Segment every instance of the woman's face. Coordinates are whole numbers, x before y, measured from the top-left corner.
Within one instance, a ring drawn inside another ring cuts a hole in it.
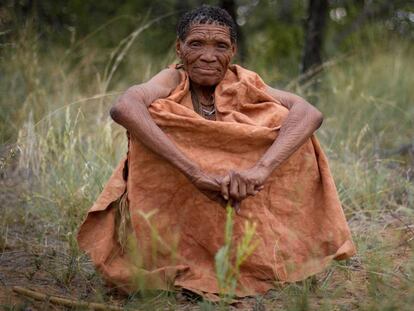
[[[230,31],[228,27],[215,24],[193,24],[190,28],[186,38],[182,41],[177,38],[176,49],[178,57],[182,60],[184,67],[188,74],[192,82],[202,86],[213,86],[218,84],[223,78],[234,55],[237,47],[231,42]]]

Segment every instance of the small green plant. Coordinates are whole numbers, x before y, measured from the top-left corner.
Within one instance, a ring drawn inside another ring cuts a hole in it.
[[[226,207],[226,220],[224,236],[224,244],[218,251],[215,256],[215,260],[216,274],[219,288],[219,292],[222,303],[228,303],[235,295],[238,280],[240,272],[240,267],[253,252],[257,245],[253,240],[256,230],[256,224],[249,221],[245,221],[244,234],[238,244],[237,244],[235,256],[234,255],[234,244],[232,240],[233,232],[233,226],[234,210],[229,202]]]

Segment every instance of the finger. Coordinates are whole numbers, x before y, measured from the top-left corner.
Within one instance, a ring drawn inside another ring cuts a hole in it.
[[[234,199],[238,199],[239,198],[238,183],[237,177],[232,170],[231,172],[230,170],[230,196],[234,198]]]
[[[258,187],[254,190],[254,195],[255,195],[260,192],[260,191],[264,189],[264,185],[262,185]]]
[[[247,188],[246,183],[242,180],[239,179],[239,200],[245,199],[247,195]]]
[[[264,185],[259,185],[261,186],[258,186],[254,189],[259,190],[260,190],[264,189]]]
[[[239,200],[235,200],[234,202],[234,206],[236,213],[237,214],[239,215],[241,207],[241,202]]]
[[[221,193],[223,197],[227,200],[229,199],[229,187],[228,187],[230,183],[230,176],[228,175],[222,179],[221,186]]]
[[[239,214],[241,205],[241,202],[240,201],[233,198],[231,198],[230,201],[230,203],[232,207],[236,212],[238,214]]]
[[[255,185],[252,183],[248,183],[247,186],[246,191],[248,195],[254,195],[256,192],[254,188],[255,188]]]

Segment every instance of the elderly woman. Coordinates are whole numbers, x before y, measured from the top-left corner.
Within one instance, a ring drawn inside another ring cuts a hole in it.
[[[182,63],[163,70],[147,82],[130,87],[117,101],[110,112],[112,118],[127,130],[129,141],[127,157],[119,164],[99,198],[89,212],[78,233],[79,246],[88,253],[106,280],[127,292],[138,290],[143,283],[146,288],[166,289],[184,288],[213,299],[220,289],[215,271],[215,255],[224,243],[225,207],[228,203],[238,211],[234,219],[233,240],[235,244],[243,237],[246,219],[256,224],[255,249],[241,265],[236,293],[238,297],[264,293],[278,283],[298,281],[323,270],[333,259],[340,260],[355,255],[355,249],[324,154],[312,133],[322,124],[322,113],[298,95],[268,87],[257,74],[231,63],[236,51],[236,34],[234,22],[227,12],[217,7],[203,6],[187,13],[181,19],[177,28],[176,54]],[[129,235],[127,245],[123,236]]]

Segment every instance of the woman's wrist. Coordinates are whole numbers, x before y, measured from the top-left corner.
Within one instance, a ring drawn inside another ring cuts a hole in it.
[[[185,161],[178,161],[180,162],[176,163],[176,167],[191,181],[195,180],[200,174],[201,173],[201,169],[194,163],[190,161],[188,159]]]
[[[270,175],[275,168],[276,166],[271,161],[267,161],[263,159],[261,159],[256,163],[257,164],[253,167],[267,177]]]

